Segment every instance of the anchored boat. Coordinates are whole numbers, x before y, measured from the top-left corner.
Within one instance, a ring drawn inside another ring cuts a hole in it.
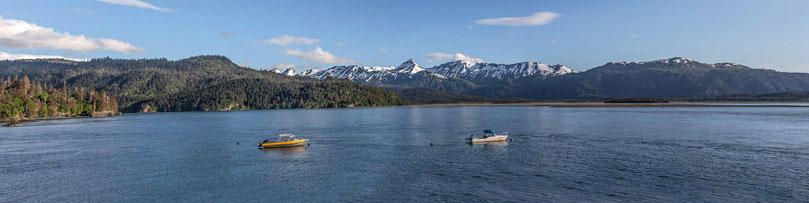
[[[268,140],[264,140],[262,143],[258,144],[258,148],[262,149],[271,148],[289,147],[302,146],[307,143],[309,139],[298,139],[294,136],[296,135],[288,134],[280,134],[278,140],[274,142],[272,142]]]
[[[496,134],[492,132],[494,131],[489,130],[485,130],[482,132],[484,132],[483,136],[479,138],[472,135],[468,138],[465,140],[469,143],[478,143],[497,142],[505,142],[509,135],[505,133],[501,134]]]

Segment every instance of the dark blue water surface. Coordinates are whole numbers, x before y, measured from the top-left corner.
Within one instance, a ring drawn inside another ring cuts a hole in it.
[[[338,201],[381,202],[385,201],[534,202],[543,200],[561,202],[612,202],[635,201],[651,202],[754,201],[772,202],[809,200],[809,108],[560,108],[538,107],[405,107],[383,108],[273,110],[259,111],[131,114],[110,118],[53,120],[28,122],[22,127],[0,129],[0,202],[195,202],[204,201],[227,202],[333,202]],[[276,137],[280,133],[292,133],[311,140],[310,147],[282,150],[259,150],[254,146],[262,140]],[[510,132],[514,141],[506,145],[469,145],[462,142],[468,135],[488,129]]]

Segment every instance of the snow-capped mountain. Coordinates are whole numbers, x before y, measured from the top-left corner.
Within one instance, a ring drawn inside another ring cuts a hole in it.
[[[316,78],[321,80],[330,77],[345,79],[361,82],[370,82],[378,80],[393,74],[387,71],[394,68],[392,67],[370,67],[354,65],[350,65],[348,66],[335,66],[331,68],[321,71],[315,71],[311,74],[303,75],[306,76]]]
[[[320,71],[321,70],[313,69],[309,69],[305,71],[304,71],[297,75],[303,76],[307,76],[311,75]]]
[[[639,62],[610,62],[577,74],[572,74],[550,80],[517,80],[502,87],[493,86],[466,93],[490,97],[514,97],[536,99],[593,98],[618,98],[641,97],[674,98],[700,98],[727,95],[752,94],[763,94],[785,92],[800,92],[809,90],[809,74],[800,74],[779,72],[771,70],[751,68],[743,65],[731,63],[704,63],[681,57]]]
[[[650,64],[652,65],[657,64],[668,64],[672,65],[677,64],[696,64],[700,63],[696,61],[691,59],[680,57],[672,57],[674,58],[655,60],[651,61],[637,62],[628,62],[624,61],[618,62],[610,62],[606,64],[609,65],[620,65],[635,64],[639,65]]]
[[[477,63],[462,61],[456,61],[443,64],[430,68],[423,68],[410,59],[395,67],[390,66],[384,67],[371,67],[354,65],[344,66],[335,66],[322,71],[308,70],[295,75],[315,78],[323,80],[330,77],[350,80],[354,82],[389,87],[424,87],[454,92],[460,92],[475,88],[479,85],[484,85],[499,81],[538,75],[552,77],[576,72],[562,65],[550,65],[534,62],[526,62],[511,64]],[[293,74],[288,71],[278,72],[288,75]]]
[[[288,76],[294,76],[298,75],[296,71],[292,68],[290,68],[286,69],[286,70],[281,73]]]
[[[455,78],[451,78],[438,74],[432,72],[420,66],[411,59],[396,67],[389,66],[387,67],[372,67],[352,65],[348,66],[337,66],[321,71],[313,71],[310,73],[298,75],[320,79],[325,79],[329,77],[347,79],[356,82],[392,88],[426,87],[440,90],[451,91],[461,91],[474,88],[474,84],[468,81]]]
[[[394,69],[393,70],[394,72],[401,73],[409,74],[411,75],[424,71],[425,69],[421,67],[412,60],[414,59],[409,59]]]
[[[314,72],[299,75],[323,79],[330,77],[340,78],[367,83],[384,83],[388,81],[405,78],[413,78],[416,74],[423,73],[434,77],[443,78],[451,77],[463,79],[471,81],[502,80],[512,79],[537,75],[548,76],[557,76],[576,72],[562,65],[551,65],[535,62],[524,62],[512,64],[476,63],[465,61],[457,61],[445,63],[431,68],[422,68],[411,59],[396,67],[370,67],[353,65],[347,66],[336,66],[323,71],[308,70]]]
[[[289,76],[293,76],[304,75],[306,74],[300,74],[295,71],[295,69],[291,68],[289,68],[282,70],[278,68],[274,68],[269,71],[273,72]],[[311,71],[317,71],[315,70],[308,70],[304,72]]]
[[[396,67],[372,67],[352,65],[348,66],[337,66],[321,71],[314,71],[314,73],[308,74],[300,74],[302,75],[319,79],[324,79],[328,77],[347,79],[353,81],[374,84],[380,84],[407,79],[416,78],[419,74],[423,74],[435,77],[444,78],[446,77],[428,71],[417,64],[411,59]]]
[[[551,65],[535,62],[525,62],[510,64],[482,63],[475,63],[467,61],[453,61],[430,68],[429,71],[449,77],[454,77],[474,81],[499,80],[506,80],[537,75],[548,76],[557,76],[576,72],[562,65]]]
[[[602,66],[593,69],[608,68],[620,68],[641,69],[639,70],[645,69],[663,67],[672,68],[677,67],[696,68],[700,68],[703,70],[707,70],[710,68],[728,68],[749,69],[750,67],[735,63],[729,63],[729,62],[709,64],[682,57],[676,57],[672,58],[649,61],[639,62],[628,62],[624,61],[618,62],[609,62]]]

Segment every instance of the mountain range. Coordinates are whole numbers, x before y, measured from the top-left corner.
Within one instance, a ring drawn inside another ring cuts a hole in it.
[[[466,61],[453,61],[429,68],[424,68],[415,63],[411,58],[398,66],[372,67],[354,65],[346,66],[335,66],[322,71],[314,69],[311,69],[298,73],[292,68],[288,68],[284,70],[275,68],[270,71],[290,76],[303,76],[324,79],[327,77],[332,77],[346,79],[356,82],[372,84],[386,84],[401,78],[414,78],[413,76],[423,73],[434,77],[443,78],[451,77],[476,82],[486,82],[517,79],[518,78],[533,76],[557,76],[576,72],[563,65],[551,65],[535,62],[525,62],[510,64],[482,63],[477,63]]]
[[[563,65],[551,65],[535,62],[524,62],[511,64],[481,63],[454,61],[427,68],[422,67],[410,59],[398,66],[372,67],[354,65],[336,66],[323,70],[307,70],[299,73],[293,69],[259,70],[237,66],[224,56],[197,56],[178,60],[156,59],[119,59],[101,58],[83,62],[54,59],[0,61],[0,78],[30,77],[31,81],[55,88],[79,88],[106,93],[117,100],[119,109],[124,112],[151,111],[179,111],[244,109],[376,106],[425,103],[478,102],[502,102],[535,100],[623,98],[627,97],[706,98],[726,95],[763,94],[809,91],[809,74],[780,72],[772,70],[756,69],[733,63],[704,63],[680,57],[644,62],[613,62],[581,72],[571,70]]]
[[[574,71],[562,65],[551,65],[535,62],[524,62],[512,64],[478,63],[463,61],[453,61],[429,68],[422,67],[410,59],[397,66],[371,67],[354,65],[344,66],[335,66],[321,71],[312,69],[297,73],[292,67],[284,70],[276,69],[270,71],[290,76],[298,76],[309,77],[318,79],[333,78],[347,79],[354,82],[379,86],[396,90],[401,90],[415,87],[436,89],[449,92],[462,93],[478,88],[478,86],[488,84],[495,84],[520,78],[533,76],[550,77],[573,73]]]
[[[613,62],[579,73],[544,78],[528,77],[513,81],[507,85],[491,86],[476,89],[467,93],[491,97],[516,97],[530,99],[572,99],[595,98],[650,97],[673,98],[697,98],[741,94],[762,94],[784,92],[800,92],[809,91],[809,73],[792,73],[763,69],[756,69],[733,63],[718,63],[710,64],[680,57],[644,62]]]
[[[809,73],[788,73],[762,69],[755,69],[735,63],[722,63],[708,64],[681,57],[642,62],[613,62],[582,72],[574,71],[563,65],[551,65],[535,62],[524,62],[511,64],[479,63],[464,61],[454,61],[427,68],[421,67],[411,59],[396,67],[336,66],[320,71],[311,69],[298,74],[292,69],[274,71],[287,75],[309,77],[318,79],[333,78],[347,79],[355,82],[383,87],[401,92],[409,88],[429,88],[452,93],[474,95],[495,98],[553,99],[587,99],[613,97],[708,97],[737,94],[764,94],[768,93],[809,91]]]

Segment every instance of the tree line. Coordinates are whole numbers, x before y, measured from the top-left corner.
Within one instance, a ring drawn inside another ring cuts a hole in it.
[[[273,80],[253,78],[239,79],[206,88],[157,97],[157,98],[139,103],[137,107],[143,110],[152,111],[206,111],[229,110],[298,108],[337,108],[371,106],[383,106],[402,105],[398,95],[390,91],[379,88],[363,85],[340,79],[329,79],[322,81],[307,80],[291,82],[281,82]]]
[[[52,84],[48,83],[44,85],[38,82],[33,82],[26,76],[20,78],[15,77],[14,79],[8,78],[4,80],[0,81],[0,120],[6,121],[11,120],[27,120],[58,117],[101,116],[107,116],[119,114],[117,101],[103,92],[99,92],[80,88],[54,88]]]

